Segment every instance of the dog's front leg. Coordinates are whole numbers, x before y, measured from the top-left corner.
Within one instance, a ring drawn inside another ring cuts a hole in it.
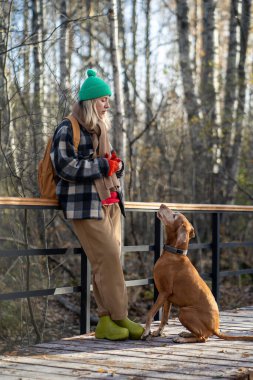
[[[172,304],[167,300],[164,302],[162,316],[161,322],[158,329],[152,333],[152,336],[156,337],[161,335],[166,324],[167,324],[170,312],[171,306]]]
[[[154,316],[163,305],[166,300],[166,295],[160,293],[155,303],[152,307],[148,314],[147,313],[147,318],[146,323],[145,330],[141,338],[141,339],[146,340],[150,333],[150,327]]]

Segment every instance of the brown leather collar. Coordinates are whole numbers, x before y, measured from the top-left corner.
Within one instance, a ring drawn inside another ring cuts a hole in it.
[[[171,253],[176,254],[182,255],[186,256],[188,252],[188,250],[184,250],[176,248],[172,246],[168,245],[165,244],[163,247],[164,250]]]

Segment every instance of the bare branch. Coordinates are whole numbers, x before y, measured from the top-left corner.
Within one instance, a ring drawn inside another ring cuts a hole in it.
[[[28,46],[33,45],[33,46],[39,44],[44,43],[50,40],[50,39],[55,32],[65,24],[67,24],[77,22],[84,21],[96,18],[103,17],[107,17],[107,15],[105,14],[97,14],[99,15],[84,17],[82,17],[74,19],[68,19],[61,23],[52,30],[46,38],[36,41],[36,43],[33,41],[29,42],[25,42],[34,37],[34,33],[33,33],[24,39],[21,43],[6,50],[0,52],[0,55],[3,55],[11,51],[24,46]]]
[[[147,123],[145,127],[134,139],[130,141],[130,145],[132,145],[140,138],[141,138],[144,133],[153,125],[159,114],[160,110],[162,107],[163,102],[164,98],[164,96],[163,96],[159,105],[157,111],[153,116],[152,114],[152,119]]]

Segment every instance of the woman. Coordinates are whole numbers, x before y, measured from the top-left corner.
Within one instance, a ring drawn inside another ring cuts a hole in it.
[[[72,220],[74,230],[91,264],[93,273],[93,291],[98,308],[99,320],[95,333],[96,338],[113,340],[136,339],[140,338],[144,330],[139,324],[131,321],[127,318],[127,312],[128,302],[123,273],[120,261],[121,247],[121,212],[124,216],[124,208],[120,188],[119,178],[123,170],[123,163],[112,150],[108,138],[107,131],[108,127],[107,112],[109,108],[109,97],[111,93],[110,87],[92,70],[88,70],[86,79],[79,92],[79,102],[73,105],[72,115],[79,121],[81,135],[77,153],[74,148],[72,127],[69,120],[64,120],[58,127],[54,135],[51,153],[51,158],[59,179],[56,191],[60,203],[66,218]]]

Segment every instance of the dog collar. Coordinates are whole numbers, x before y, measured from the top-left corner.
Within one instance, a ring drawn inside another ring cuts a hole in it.
[[[168,245],[164,245],[163,248],[165,251],[175,254],[177,254],[186,256],[188,252],[188,250],[186,250],[178,249],[172,246]]]

